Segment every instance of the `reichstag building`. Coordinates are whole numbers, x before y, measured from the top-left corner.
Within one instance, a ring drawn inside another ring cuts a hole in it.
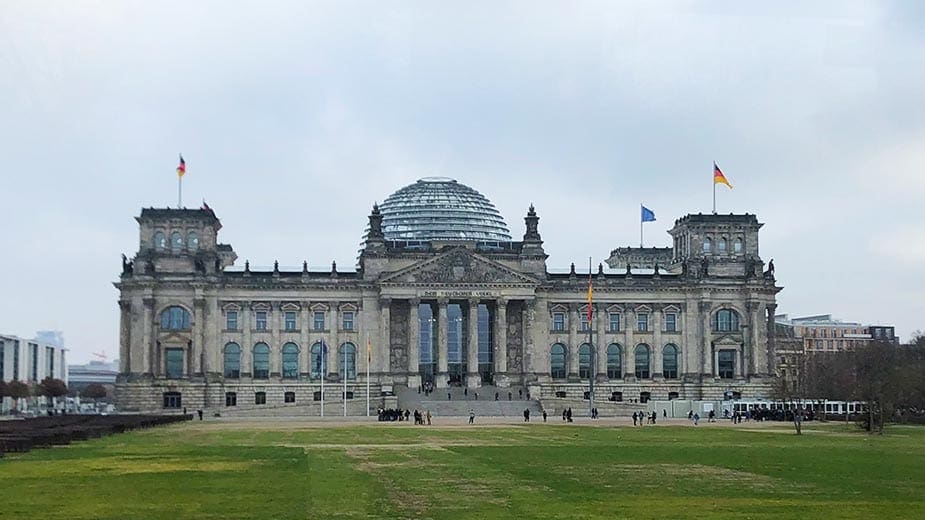
[[[593,274],[593,315],[589,324],[587,310],[588,272],[571,266],[570,273],[548,271],[538,212],[531,206],[525,214],[522,239],[516,240],[492,203],[478,191],[449,178],[424,178],[396,191],[370,212],[356,270],[324,269],[251,269],[228,244],[219,243],[220,221],[212,209],[141,209],[139,249],[133,258],[123,258],[122,276],[115,284],[120,294],[120,374],[115,395],[121,409],[147,411],[184,407],[212,409],[309,405],[318,401],[323,381],[331,400],[348,399],[351,413],[365,414],[367,389],[374,409],[404,387],[524,387],[534,399],[580,398],[593,377],[596,400],[620,401],[721,398],[727,391],[742,397],[767,396],[774,368],[773,318],[777,291],[773,270],[759,258],[759,222],[754,214],[691,214],[674,221],[672,248],[615,248]]]

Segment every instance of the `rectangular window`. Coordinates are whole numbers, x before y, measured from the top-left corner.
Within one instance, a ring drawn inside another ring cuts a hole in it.
[[[350,311],[344,311],[342,318],[343,318],[342,323],[343,330],[350,331],[354,330],[354,313]]]
[[[167,348],[165,351],[165,376],[168,378],[183,378],[183,366],[184,358],[183,349],[177,348]]]
[[[47,377],[55,378],[54,363],[54,349],[51,347],[46,347],[45,352],[46,356],[47,368]]]
[[[257,311],[255,314],[255,329],[260,331],[267,330],[267,311]]]
[[[325,328],[325,313],[322,311],[316,311],[313,315],[313,330],[318,331],[323,331]]]
[[[565,331],[565,313],[553,313],[553,331]]]
[[[226,392],[225,397],[225,406],[236,406],[236,392]]]
[[[19,371],[20,349],[20,345],[18,340],[14,340],[13,345],[13,380],[19,380],[20,376]]]
[[[609,313],[609,328],[610,332],[619,332],[621,329],[621,313]]]
[[[255,404],[258,405],[262,405],[266,404],[266,393],[264,392],[256,392],[255,395]]]
[[[286,331],[294,331],[297,329],[296,324],[296,312],[292,311],[287,311],[284,316],[285,328]]]
[[[665,331],[670,332],[678,332],[677,325],[677,314],[673,313],[667,313],[665,316]]]
[[[589,332],[589,325],[588,316],[586,311],[580,311],[580,332]]]
[[[228,311],[226,314],[226,329],[231,331],[238,330],[238,315],[237,311]]]
[[[637,313],[637,331],[642,332],[648,332],[648,313]]]
[[[718,374],[721,379],[734,379],[735,351],[731,350],[720,350],[718,353]]]
[[[182,407],[181,393],[177,392],[164,392],[163,395],[163,408],[171,408],[178,409]]]
[[[31,380],[37,382],[38,380],[38,344],[30,343],[31,361],[31,373],[32,375]]]

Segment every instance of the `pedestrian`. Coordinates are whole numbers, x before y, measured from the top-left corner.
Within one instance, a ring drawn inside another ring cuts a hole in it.
[[[447,394],[448,398],[448,400],[451,400],[451,394],[449,391]]]
[[[199,420],[202,421],[203,419],[203,411],[202,409],[198,409],[197,411]]]
[[[637,414],[634,410],[632,417],[634,426],[638,425],[637,424]]]
[[[474,392],[475,401],[476,400],[478,400],[478,392]]]
[[[692,420],[694,412],[692,411],[694,410],[690,410],[688,414],[688,419],[691,420]]]
[[[519,399],[523,399],[523,390],[521,389],[517,390],[519,391]]]
[[[428,409],[426,412],[426,418],[428,427],[429,426],[431,425],[431,421],[432,417],[431,413]]]
[[[474,424],[475,414],[474,409],[470,408],[469,411],[469,419],[468,424]]]
[[[497,391],[495,394],[495,401],[498,401],[499,399],[499,394]]]
[[[696,426],[700,423],[699,422],[700,417],[698,413],[695,413],[693,417],[695,427]]]
[[[667,419],[667,410],[665,409],[663,409],[663,418],[666,419]]]
[[[512,392],[509,391],[508,394],[509,401],[513,400],[512,399]]]
[[[547,421],[547,413],[545,409],[542,412],[543,422],[546,423]]]
[[[565,409],[563,409],[562,414],[562,420],[565,421],[566,421],[567,417],[567,410]]]
[[[524,420],[525,422],[529,422],[529,419],[530,413],[529,409],[524,409],[523,416],[524,416]]]
[[[466,388],[468,387],[464,388],[464,396],[468,396],[468,388]]]
[[[572,409],[569,407],[567,410],[567,422],[572,423],[570,422],[573,422],[572,416],[573,417]]]
[[[653,425],[656,424],[657,416],[657,412],[653,411],[651,415],[652,423]]]
[[[187,415],[187,408],[185,407],[183,407],[183,415]]]

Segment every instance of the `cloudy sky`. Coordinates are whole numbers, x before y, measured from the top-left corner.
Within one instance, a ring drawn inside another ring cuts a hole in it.
[[[602,261],[615,246],[637,244],[640,201],[657,212],[658,221],[647,225],[646,245],[669,245],[674,218],[711,209],[713,160],[718,162],[736,189],[718,191],[718,211],[757,213],[762,222],[761,255],[775,260],[780,286],[779,311],[797,315],[829,313],[845,320],[896,325],[902,338],[925,326],[925,218],[920,205],[925,198],[925,9],[920,2],[582,2],[381,2],[47,2],[3,0],[0,10],[0,194],[5,251],[0,256],[0,332],[29,336],[39,329],[62,329],[75,361],[87,360],[94,351],[118,352],[117,279],[122,251],[132,255],[139,245],[135,217],[143,206],[176,206],[176,157],[181,151],[188,161],[183,203],[197,208],[204,198],[224,222],[220,237],[253,265],[352,264],[371,204],[423,176],[450,176],[482,192],[497,205],[516,238],[523,234],[523,214],[535,203],[551,269]]]

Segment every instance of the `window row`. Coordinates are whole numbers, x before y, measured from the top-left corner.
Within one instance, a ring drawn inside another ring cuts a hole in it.
[[[663,332],[679,332],[679,317],[678,313],[672,312],[667,312],[663,314]],[[620,332],[624,330],[623,325],[623,315],[620,313],[612,312],[607,314],[608,319],[607,324],[607,332]],[[552,317],[552,332],[567,332],[567,312],[553,312]],[[635,332],[650,332],[650,315],[646,312],[638,312],[636,315]],[[580,312],[580,322],[578,327],[580,332],[588,332],[590,327],[587,314],[586,312]]]
[[[715,240],[715,252],[719,254],[724,254],[728,253],[728,241],[727,237],[720,237]],[[732,253],[737,255],[743,253],[744,249],[744,243],[741,237],[736,237],[732,242]],[[714,237],[708,236],[703,239],[702,248],[704,253],[712,253],[714,249]]]
[[[165,330],[189,330],[191,326],[191,315],[185,308],[178,306],[171,306],[162,311],[160,317],[160,329]],[[292,332],[299,331],[299,313],[295,311],[284,311],[283,316],[282,330]],[[260,331],[269,330],[269,311],[258,310],[253,312],[253,330]],[[225,311],[225,329],[229,331],[240,331],[239,311]],[[341,311],[341,331],[355,331],[356,321],[354,311]],[[312,331],[326,331],[326,313],[322,311],[315,311],[312,316]]]
[[[315,342],[309,350],[309,378],[314,379],[320,379],[322,375],[330,373],[332,368],[336,369],[349,380],[356,380],[356,366],[357,348],[353,343],[347,342],[342,344],[338,350],[338,367],[328,367],[328,358],[329,347],[321,342]],[[282,346],[280,360],[280,374],[283,379],[298,379],[300,375],[300,351],[299,346],[289,341]],[[253,379],[268,379],[270,375],[270,348],[266,343],[260,342],[255,344],[250,354]],[[241,367],[242,357],[245,353],[237,343],[232,342],[225,345],[223,352],[223,369],[224,377],[228,379],[236,379],[241,377]]]
[[[168,246],[167,235],[162,231],[156,231],[153,236],[153,245],[156,250],[161,251],[165,251],[169,249],[172,253],[179,253],[185,249],[190,252],[197,252],[199,245],[199,239],[198,234],[194,231],[190,230],[185,233],[178,231],[172,231],[169,236],[170,241]]]
[[[282,331],[300,331],[299,316],[298,311],[283,311]],[[268,330],[268,323],[269,311],[259,310],[253,312],[253,329],[259,331]],[[326,331],[326,311],[314,311],[311,316],[311,331]],[[239,311],[230,310],[225,312],[225,329],[229,331],[240,331]],[[340,323],[342,331],[354,331],[356,326],[355,313],[351,311],[342,311],[340,315],[341,319]]]
[[[651,379],[651,350],[648,344],[638,344],[634,350],[634,363],[633,372],[625,372],[623,364],[623,347],[615,342],[606,347],[606,371],[608,379],[622,379],[626,373],[631,373],[638,379]],[[567,366],[568,349],[562,343],[556,343],[551,346],[550,357],[550,376],[555,379],[563,379],[567,377]],[[666,344],[662,350],[662,376],[666,379],[677,379],[679,376],[680,348],[673,344]],[[591,377],[591,347],[587,342],[578,347],[578,376],[582,379],[587,379]]]
[[[237,406],[237,392],[225,392],[225,407]],[[263,405],[267,404],[267,396],[265,391],[254,392],[254,405]],[[330,395],[333,395],[338,398],[349,400],[354,399],[354,392],[350,391],[344,392],[335,391],[326,392]],[[283,403],[291,404],[296,402],[296,397],[295,392],[288,391],[283,394]],[[321,401],[321,390],[313,392],[313,401]]]

